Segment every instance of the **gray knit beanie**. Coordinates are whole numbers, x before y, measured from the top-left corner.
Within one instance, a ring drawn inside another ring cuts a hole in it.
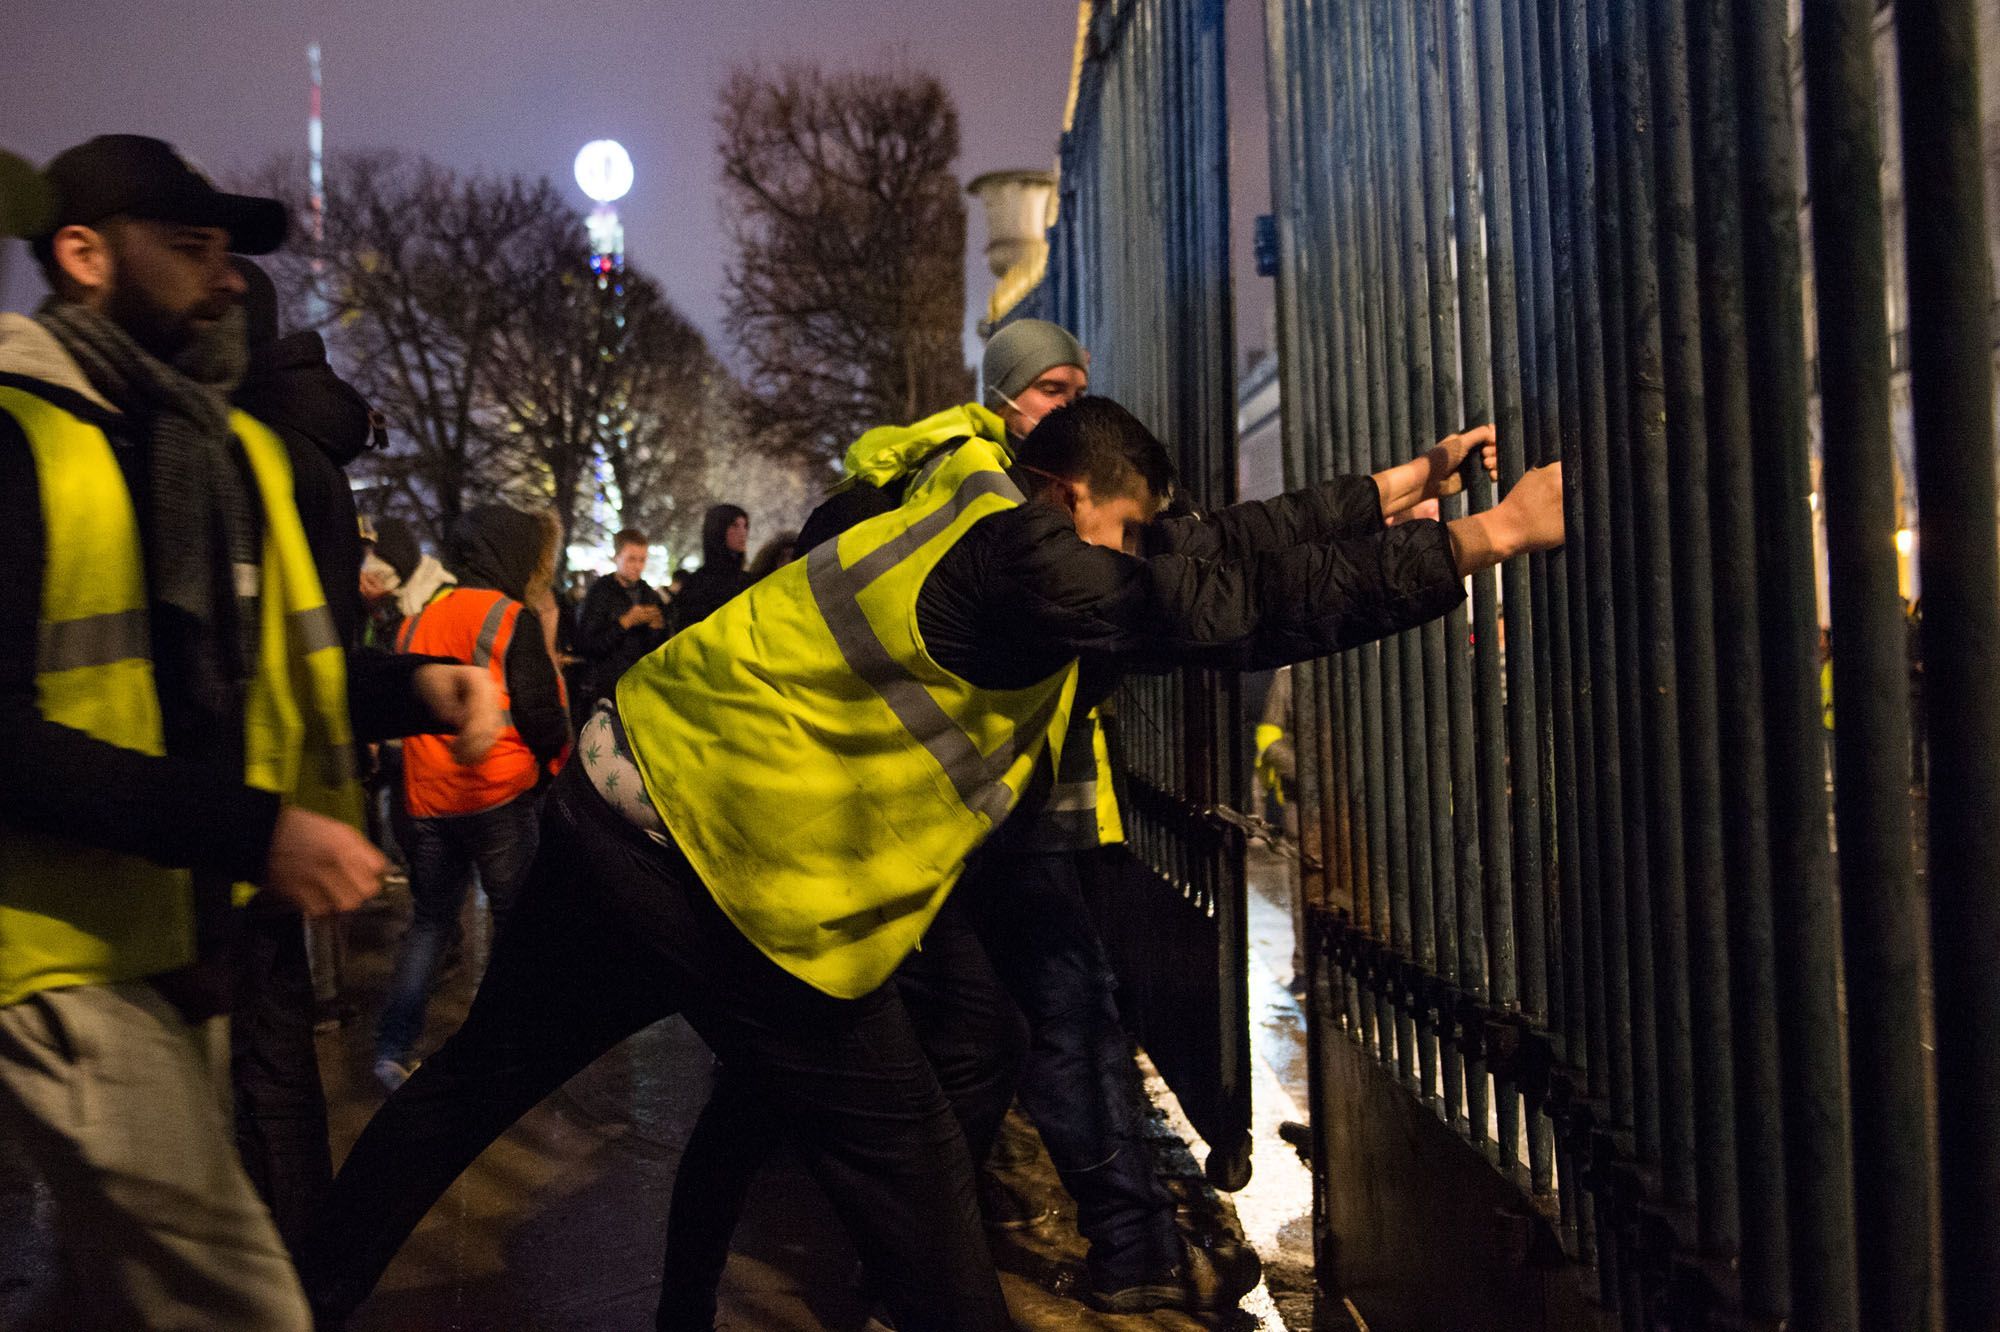
[[[1020,319],[1003,326],[989,341],[982,360],[982,378],[989,405],[998,406],[994,399],[996,393],[1011,399],[1026,390],[1039,376],[1052,367],[1066,365],[1086,368],[1085,351],[1072,333],[1051,322],[1035,319]]]

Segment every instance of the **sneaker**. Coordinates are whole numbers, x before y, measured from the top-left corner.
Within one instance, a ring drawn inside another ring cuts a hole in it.
[[[394,1059],[383,1058],[377,1060],[373,1069],[374,1076],[387,1092],[393,1093],[405,1083],[415,1070],[417,1064],[413,1062],[407,1065]]]
[[[1135,1313],[1166,1309],[1201,1314],[1235,1311],[1243,1297],[1258,1285],[1262,1278],[1261,1261],[1253,1250],[1241,1242],[1225,1237],[1216,1240],[1213,1247],[1201,1247],[1183,1238],[1183,1260],[1167,1273],[1115,1288],[1106,1288],[1093,1282],[1084,1292],[1086,1302],[1094,1309],[1109,1313]]]

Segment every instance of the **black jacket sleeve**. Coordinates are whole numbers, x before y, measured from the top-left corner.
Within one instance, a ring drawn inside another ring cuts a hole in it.
[[[448,733],[452,728],[431,712],[415,693],[414,678],[417,669],[430,664],[453,666],[464,665],[450,658],[391,653],[376,649],[357,649],[347,653],[348,691],[351,723],[357,742],[370,743],[408,735]]]
[[[1370,536],[1300,544],[1234,559],[1205,559],[1176,554],[1137,558],[1082,542],[1067,514],[1053,505],[1029,503],[982,520],[941,559],[919,596],[919,625],[934,657],[945,667],[986,688],[1014,688],[1047,676],[1071,659],[1100,655],[1130,669],[1184,662],[1251,669],[1324,655],[1386,636],[1440,615],[1464,598],[1463,588],[1444,528],[1435,522],[1413,522]]]
[[[1195,559],[1230,560],[1307,543],[1320,543],[1375,534],[1385,530],[1380,510],[1380,492],[1371,477],[1342,476],[1268,500],[1238,503],[1204,515],[1166,516],[1147,528],[1146,555],[1180,555]]]
[[[12,418],[0,413],[0,756],[0,823],[102,849],[142,856],[162,865],[208,871],[247,881],[261,880],[279,807],[277,796],[244,786],[239,775],[183,758],[151,756],[105,742],[42,717],[36,703],[35,672],[45,538],[36,473],[25,439]]]
[[[587,591],[578,613],[574,639],[576,654],[588,661],[596,662],[614,656],[626,631],[618,620],[632,605],[630,598],[620,594],[614,577],[606,575],[597,579]]]
[[[538,615],[524,606],[519,614],[505,660],[512,723],[536,758],[546,763],[556,757],[570,738],[568,717],[559,692],[556,669],[546,649]]]

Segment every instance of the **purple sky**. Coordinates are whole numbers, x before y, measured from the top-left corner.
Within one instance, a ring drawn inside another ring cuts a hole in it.
[[[16,13],[0,46],[0,145],[38,162],[98,132],[138,131],[169,139],[217,175],[250,168],[305,143],[307,41],[317,37],[324,49],[328,149],[390,147],[420,151],[456,168],[550,175],[586,210],[569,174],[574,153],[589,138],[616,137],[633,152],[638,180],[622,206],[630,262],[650,272],[721,350],[721,279],[729,251],[719,216],[711,121],[718,83],[739,62],[805,60],[850,67],[894,61],[942,75],[958,100],[962,124],[961,180],[995,168],[1048,166],[1053,156],[1072,55],[1076,8],[1063,0],[1009,4],[946,0],[737,0],[728,4],[635,0],[191,0],[135,5],[129,0],[66,0]],[[1229,5],[1237,169],[1237,251],[1247,257],[1250,216],[1266,207],[1260,7],[1236,0]],[[25,309],[40,297],[40,281],[18,244],[6,258],[0,308]],[[1249,276],[1238,262],[1240,319],[1246,345],[1262,345],[1269,282]],[[983,264],[984,222],[972,200],[967,320],[982,310],[992,283]]]

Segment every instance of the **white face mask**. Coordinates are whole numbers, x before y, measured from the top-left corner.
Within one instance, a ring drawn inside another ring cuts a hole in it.
[[[1025,429],[1016,434],[1015,438],[1023,438],[1039,424],[1040,417],[1032,416],[1015,400],[996,387],[989,390],[1024,421]]]

